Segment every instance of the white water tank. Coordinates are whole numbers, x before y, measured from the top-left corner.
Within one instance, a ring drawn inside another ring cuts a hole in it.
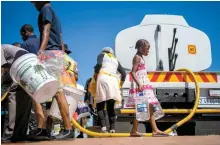
[[[159,61],[162,60],[163,64],[164,71],[169,71],[168,47],[169,49],[172,45],[173,35],[173,29],[176,28],[176,34],[175,38],[179,38],[176,47],[176,52],[178,55],[176,63],[175,69],[182,68],[187,68],[193,71],[201,71],[207,69],[211,66],[212,61],[211,50],[211,46],[210,41],[207,35],[203,32],[199,30],[189,26],[185,19],[181,16],[171,15],[146,15],[140,24],[141,25],[134,26],[121,31],[116,37],[115,44],[115,53],[118,59],[123,67],[130,70],[132,67],[132,59],[136,52],[135,44],[138,39],[144,39],[148,40],[151,46],[149,54],[147,57],[144,57],[147,67],[147,71],[155,71],[158,69]],[[160,28],[160,32],[157,28],[159,24]]]

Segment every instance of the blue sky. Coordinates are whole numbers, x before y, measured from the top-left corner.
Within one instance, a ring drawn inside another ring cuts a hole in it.
[[[71,55],[78,63],[79,67],[80,79],[79,84],[85,84],[86,79],[92,75],[93,71],[93,66],[95,65],[97,56],[103,47],[107,46],[114,47],[115,36],[123,29],[133,26],[138,25],[146,14],[166,14],[183,15],[190,26],[198,29],[206,33],[210,39],[212,47],[212,64],[209,71],[220,71],[219,55],[220,53],[219,39],[220,29],[220,2],[52,2],[52,6],[60,20],[62,24],[63,35],[65,43],[67,44],[72,51]],[[1,2],[2,21],[1,26],[1,42],[4,43],[22,42],[19,31],[21,26],[26,23],[33,25],[35,29],[35,33],[39,36],[37,24],[37,19],[38,13],[30,2]]]

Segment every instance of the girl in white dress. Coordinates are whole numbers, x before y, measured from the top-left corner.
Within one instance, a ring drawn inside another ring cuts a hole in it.
[[[141,92],[143,92],[144,96],[142,96],[148,98],[150,117],[150,122],[152,129],[153,136],[165,136],[163,135],[167,136],[167,134],[163,132],[158,129],[155,121],[163,116],[163,112],[158,100],[155,96],[153,90],[153,89],[147,76],[147,74],[145,62],[143,58],[143,56],[147,56],[149,52],[150,46],[149,42],[143,39],[141,39],[137,41],[136,46],[137,52],[133,59],[132,76],[133,80],[131,84],[131,88],[129,92],[131,97],[135,98],[138,97],[138,93]],[[133,125],[133,127],[130,134],[131,134],[131,136],[137,137],[141,136],[141,134],[137,132],[138,122],[135,118],[134,120]],[[157,109],[153,109],[156,105]],[[157,114],[159,116],[154,116]]]

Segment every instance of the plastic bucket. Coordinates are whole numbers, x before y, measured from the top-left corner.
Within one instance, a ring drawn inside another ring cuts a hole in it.
[[[85,107],[81,107],[79,108],[78,106],[78,111],[79,109],[77,119],[79,122],[81,118],[88,117],[90,116],[90,110],[88,106],[83,106]]]
[[[71,120],[72,118],[72,117],[77,108],[78,101],[84,96],[85,92],[85,90],[78,89],[70,86],[64,86],[64,92],[69,108],[69,115]],[[56,118],[61,120],[62,118],[56,99],[53,99],[53,100],[49,113],[49,115]]]
[[[31,54],[26,54],[18,58],[12,65],[10,71],[10,75],[14,82],[18,83],[35,101],[41,103],[45,102],[49,99],[55,95],[59,87],[59,82],[51,75],[47,72],[46,68],[43,64],[39,62],[37,57],[36,55],[29,53]]]

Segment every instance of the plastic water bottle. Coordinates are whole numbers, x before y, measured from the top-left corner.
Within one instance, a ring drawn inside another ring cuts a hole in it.
[[[174,130],[170,133],[168,134],[171,136],[178,136],[178,134],[176,130]]]
[[[79,102],[78,105],[78,117],[79,119],[85,117],[90,116],[90,111],[88,105],[83,102]]]
[[[149,106],[147,98],[144,97],[143,92],[140,92],[135,102],[136,102],[136,119],[139,121],[145,121],[149,120],[150,117],[149,112]]]
[[[51,136],[55,136],[58,135],[61,129],[61,125],[60,124],[57,124],[53,125],[53,130],[52,128]]]
[[[157,104],[151,104],[153,105],[153,109],[155,120],[157,120],[163,117],[164,115],[164,113],[160,104],[159,103]]]

